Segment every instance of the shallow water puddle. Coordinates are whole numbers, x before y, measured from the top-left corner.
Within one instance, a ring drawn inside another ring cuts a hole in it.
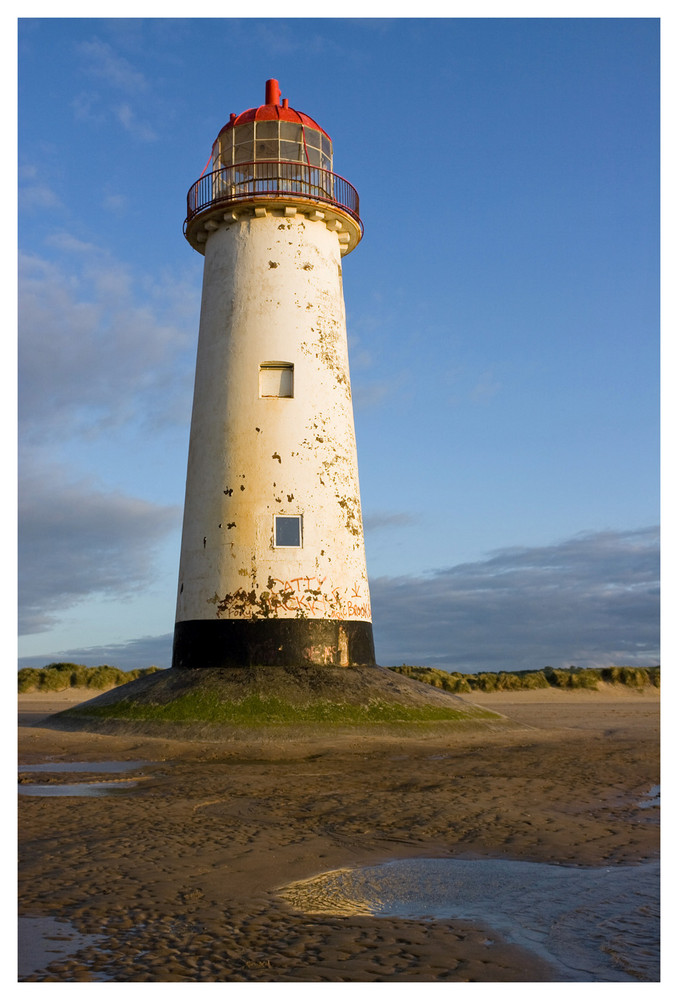
[[[653,785],[646,794],[644,799],[637,803],[637,806],[642,809],[648,809],[660,806],[660,785]]]
[[[108,781],[104,778],[97,781],[80,781],[67,784],[58,783],[43,785],[30,781],[19,781],[19,795],[73,795],[86,798],[93,796],[109,795],[127,788],[134,788],[143,778],[114,778]],[[123,771],[133,771],[154,761],[144,760],[57,761],[40,764],[22,764],[19,768],[19,773],[39,774],[50,773],[119,774]]]
[[[51,962],[70,957],[82,948],[96,943],[101,939],[96,936],[80,933],[68,922],[49,917],[20,917],[18,923],[18,977],[31,976],[44,970]]]
[[[588,869],[526,862],[499,860],[407,859],[362,868],[336,870],[283,888],[280,892],[290,905],[305,912],[419,919],[460,919],[493,929],[506,940],[529,949],[553,964],[557,981],[631,982],[659,980],[659,862],[649,862],[638,866]]]
[[[61,796],[90,797],[99,797],[113,794],[120,791],[135,787],[139,783],[139,779],[121,779],[110,782],[90,782],[47,784],[28,783],[18,785],[19,795],[56,797]]]
[[[139,768],[153,762],[142,760],[140,761],[109,761],[87,762],[69,762],[51,761],[39,764],[23,765],[18,767],[19,772],[42,773],[50,772],[55,773],[63,772],[92,773],[118,773]]]
[[[19,794],[35,796],[67,796],[88,797],[109,795],[119,790],[135,787],[141,778],[117,778],[110,781],[102,780],[91,782],[59,783],[42,784],[24,781],[18,785]],[[83,773],[114,774],[137,769],[152,762],[146,761],[61,762],[52,761],[41,764],[21,765],[18,769],[20,773]]]

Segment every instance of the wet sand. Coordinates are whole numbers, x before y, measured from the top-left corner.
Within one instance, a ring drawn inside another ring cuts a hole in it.
[[[520,692],[466,697],[516,721],[515,728],[433,727],[418,737],[386,739],[310,728],[290,739],[280,730],[266,737],[215,742],[56,731],[41,727],[41,720],[68,705],[52,696],[20,696],[19,763],[25,765],[56,761],[141,761],[123,777],[143,777],[133,788],[112,773],[98,775],[112,793],[101,797],[20,796],[20,915],[65,920],[64,929],[98,936],[98,941],[20,978],[24,981],[233,982],[462,982],[553,981],[553,969],[535,955],[503,941],[491,928],[455,921],[430,922],[360,916],[311,916],[291,910],[277,893],[280,887],[330,869],[411,857],[501,858],[586,866],[633,864],[659,856],[658,809],[639,806],[659,778],[659,699],[655,690],[637,694],[615,687],[605,692]],[[73,772],[28,773],[22,771],[22,782],[74,782]]]

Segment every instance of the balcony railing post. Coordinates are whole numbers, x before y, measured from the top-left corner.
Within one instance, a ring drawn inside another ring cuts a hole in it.
[[[290,161],[259,161],[225,167],[204,175],[190,188],[187,197],[187,215],[185,226],[197,215],[217,204],[234,202],[262,194],[286,196],[300,195],[336,206],[352,215],[360,225],[358,193],[351,184],[342,177],[322,168]]]

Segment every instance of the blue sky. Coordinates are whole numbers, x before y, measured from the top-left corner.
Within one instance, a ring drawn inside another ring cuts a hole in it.
[[[169,665],[203,259],[182,238],[186,192],[206,164],[212,141],[231,113],[263,103],[265,79],[276,77],[291,105],[315,118],[334,138],[335,168],[358,188],[366,236],[343,266],[362,499],[378,661],[468,670],[658,662],[659,404],[659,22],[654,19],[23,19],[19,25],[19,146],[20,664],[42,665],[58,658],[122,666]]]

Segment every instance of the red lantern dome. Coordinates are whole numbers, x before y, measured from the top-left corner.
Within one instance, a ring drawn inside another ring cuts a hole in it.
[[[258,108],[251,108],[237,115],[231,114],[230,120],[221,130],[213,146],[212,155],[212,170],[219,169],[239,164],[271,161],[301,163],[332,171],[332,143],[328,134],[310,117],[289,107],[287,99],[280,101],[280,89],[277,81],[272,79],[266,82],[266,103]]]
[[[200,250],[206,237],[204,226],[217,226],[216,217],[225,207],[255,205],[261,209],[284,203],[310,207],[314,213],[323,212],[329,222],[337,227],[344,253],[353,248],[362,236],[358,195],[354,187],[342,177],[333,172],[333,148],[330,136],[309,116],[290,107],[287,98],[281,101],[278,81],[271,79],[266,82],[266,104],[232,115],[219,133],[212,147],[211,170],[201,176],[189,190],[184,232],[191,245]]]
[[[320,132],[331,142],[329,135],[309,116],[290,107],[287,98],[281,100],[278,80],[271,79],[266,82],[266,88],[265,103],[257,108],[251,108],[237,115],[232,113],[229,120],[219,134],[219,138],[230,129],[252,122],[283,121],[302,125]]]

